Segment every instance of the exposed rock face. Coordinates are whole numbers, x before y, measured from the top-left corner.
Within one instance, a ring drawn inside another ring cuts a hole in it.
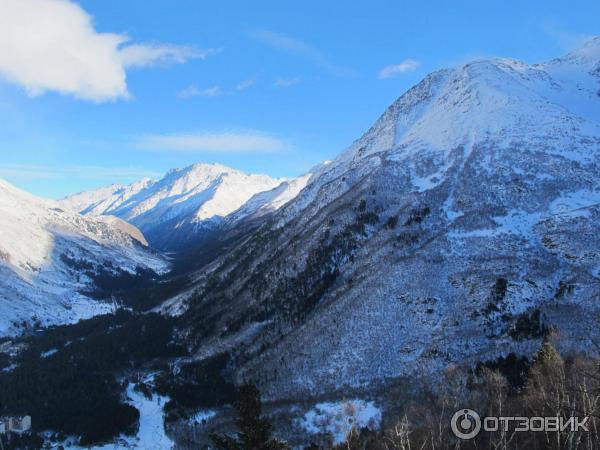
[[[417,371],[441,368],[453,362],[488,360],[511,351],[530,354],[548,327],[555,327],[562,337],[561,346],[585,350],[600,334],[596,325],[600,303],[600,84],[600,41],[598,37],[576,52],[544,64],[529,65],[509,59],[484,60],[433,73],[398,99],[363,137],[332,162],[319,168],[299,195],[280,210],[250,238],[208,268],[189,300],[186,315],[191,328],[211,322],[213,339],[199,338],[199,356],[231,346],[237,354],[238,380],[252,376],[272,398],[329,392],[343,385],[366,386]]]
[[[106,216],[98,216],[99,219],[109,224],[115,228],[125,233],[142,245],[146,247],[148,246],[148,242],[143,234],[138,228],[127,222],[117,217],[108,215]]]

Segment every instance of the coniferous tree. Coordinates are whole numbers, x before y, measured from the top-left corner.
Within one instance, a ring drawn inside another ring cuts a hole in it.
[[[262,417],[262,405],[259,392],[256,386],[249,384],[245,384],[239,390],[239,397],[235,405],[236,412],[237,416],[235,421],[238,431],[235,438],[224,435],[211,434],[211,439],[218,450],[286,450],[290,448],[286,443],[277,439],[272,436],[272,426],[268,420]]]
[[[539,368],[544,368],[553,367],[562,364],[563,360],[550,341],[544,340],[540,349],[535,357],[534,364]]]

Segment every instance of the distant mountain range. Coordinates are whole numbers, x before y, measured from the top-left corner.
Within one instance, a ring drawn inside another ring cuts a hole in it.
[[[171,170],[160,181],[141,180],[130,185],[114,185],[98,190],[71,195],[59,202],[62,206],[89,216],[113,215],[129,222],[141,229],[152,246],[162,250],[178,250],[188,245],[203,234],[221,224],[223,220],[248,202],[247,206],[235,214],[236,220],[275,209],[293,197],[305,184],[307,177],[291,180],[271,178],[265,175],[249,175],[237,170],[218,164],[195,164],[186,168]],[[265,193],[259,197],[253,198],[257,193]]]

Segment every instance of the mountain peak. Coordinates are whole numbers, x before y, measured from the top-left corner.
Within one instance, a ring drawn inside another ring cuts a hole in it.
[[[167,171],[166,175],[173,174],[181,174],[193,172],[207,172],[235,170],[224,165],[217,163],[211,163],[197,162],[187,166],[176,168],[171,169]]]
[[[511,58],[498,58],[475,60],[454,68],[433,72],[397,99],[362,137],[337,159],[336,163],[353,161],[384,151],[406,151],[408,147],[421,151],[443,149],[450,151],[459,146],[468,144],[472,137],[483,139],[487,136],[515,135],[544,140],[548,136],[570,136],[574,122],[594,129],[600,122],[600,110],[598,102],[598,76],[600,65],[600,37],[596,37],[566,57],[543,64],[532,65]]]
[[[593,68],[600,67],[600,36],[596,36],[591,38],[578,48],[568,53],[562,57],[554,59],[548,62],[547,65],[565,64],[563,63],[572,64],[578,66],[587,66]]]
[[[255,194],[273,189],[285,180],[271,178],[266,175],[247,174],[243,172],[218,163],[204,163],[200,162],[181,168],[170,170],[161,180],[144,183],[139,182],[119,189],[106,188],[69,197],[63,200],[64,205],[87,214],[104,215],[113,215],[130,222],[142,230],[152,245],[165,247],[164,241],[174,242],[173,234],[194,234],[197,228],[213,225],[242,206]]]
[[[572,53],[578,53],[582,55],[586,55],[595,58],[596,60],[600,59],[600,34],[599,36],[595,36],[586,41],[581,47]]]

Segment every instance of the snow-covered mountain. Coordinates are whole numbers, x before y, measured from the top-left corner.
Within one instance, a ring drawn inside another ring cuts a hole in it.
[[[185,168],[171,170],[159,181],[143,180],[127,186],[113,185],[99,190],[71,195],[59,202],[62,206],[84,214],[94,216],[107,214],[117,216],[141,229],[151,245],[163,249],[176,249],[185,246],[191,237],[220,223],[222,219],[242,206],[257,193],[271,190],[289,180],[275,179],[265,175],[246,174],[240,171],[218,164],[196,164]]]
[[[94,300],[84,293],[95,289],[93,276],[103,274],[135,273],[140,269],[149,269],[159,273],[167,270],[167,263],[160,257],[147,251],[144,236],[134,227],[115,217],[85,217],[73,212],[66,211],[56,202],[38,198],[20,190],[0,179],[0,335],[12,334],[21,330],[24,323],[38,322],[45,325],[70,322],[112,310],[113,304]]]
[[[117,208],[144,189],[152,185],[155,181],[145,178],[129,185],[115,184],[92,191],[83,192],[71,195],[59,201],[63,206],[85,215],[97,216],[107,214]]]
[[[243,220],[254,220],[262,217],[279,209],[296,197],[309,181],[312,176],[312,172],[302,176],[284,181],[273,189],[257,193],[253,196],[238,209],[230,214],[226,218],[226,223],[231,226]]]
[[[418,371],[430,373],[456,362],[491,360],[512,351],[530,356],[549,326],[558,330],[562,347],[583,350],[600,339],[597,323],[600,305],[600,37],[564,57],[533,65],[505,58],[474,61],[456,68],[434,72],[395,101],[366,133],[335,160],[315,170],[304,189],[243,242],[198,273],[198,287],[173,307],[192,330],[210,326],[215,331],[212,340],[203,335],[196,345],[198,358],[229,349],[236,353],[236,379],[256,379],[269,397],[294,397],[333,391],[345,385],[365,387]]]

